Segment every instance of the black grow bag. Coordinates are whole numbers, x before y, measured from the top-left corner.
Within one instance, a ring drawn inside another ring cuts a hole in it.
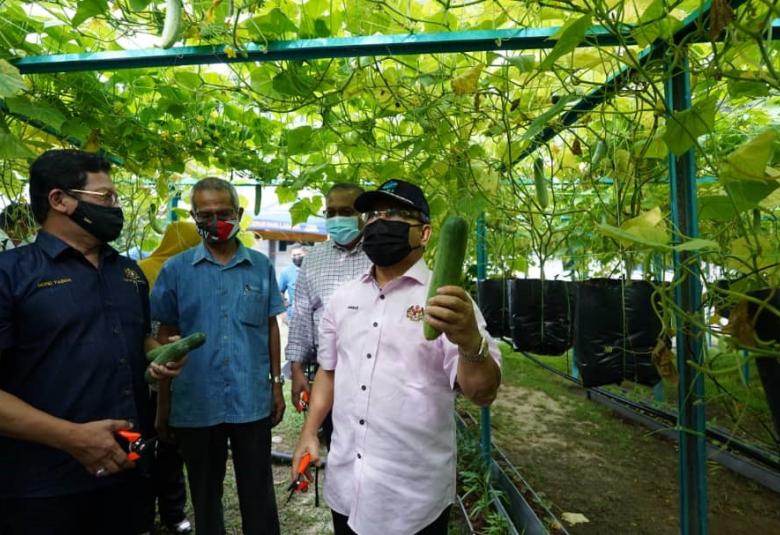
[[[768,357],[757,357],[756,364],[771,414],[776,434],[775,440],[780,442],[780,359]],[[748,312],[751,319],[755,318],[755,331],[759,340],[768,343],[780,343],[780,319],[769,310],[760,310],[759,304],[748,302]],[[780,289],[767,289],[750,292],[751,296],[766,302],[772,306],[780,310]]]
[[[543,281],[536,279],[516,279],[508,281],[510,328],[513,343],[516,349],[543,355],[560,355],[568,350],[572,345],[572,316],[573,310],[571,284],[565,281]]]
[[[628,281],[605,279],[591,279],[577,283],[574,337],[575,357],[584,385],[590,387],[619,383],[624,379],[651,386],[659,382],[660,378],[651,360],[651,354],[663,332],[662,324],[652,306],[653,285],[645,281]],[[656,309],[660,298],[656,296]]]
[[[508,300],[505,279],[489,279],[477,282],[477,303],[486,321],[488,332],[494,337],[510,336],[508,320]]]

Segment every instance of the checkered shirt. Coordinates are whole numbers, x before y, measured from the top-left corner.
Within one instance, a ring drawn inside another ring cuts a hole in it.
[[[295,362],[312,362],[316,360],[316,350],[318,346],[318,328],[321,316],[330,297],[336,289],[344,283],[357,278],[368,270],[372,264],[362,249],[362,242],[357,244],[352,250],[348,250],[329,240],[317,245],[305,256],[297,278],[292,317],[290,324],[288,342],[285,352],[287,360]]]

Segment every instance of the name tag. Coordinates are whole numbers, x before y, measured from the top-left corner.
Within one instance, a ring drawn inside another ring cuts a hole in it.
[[[40,288],[44,288],[71,283],[73,279],[69,278],[59,278],[61,279],[47,280],[38,282],[37,287]]]

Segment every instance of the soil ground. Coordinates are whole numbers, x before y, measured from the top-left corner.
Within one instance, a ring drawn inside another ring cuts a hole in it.
[[[504,360],[504,383],[493,408],[494,441],[504,450],[523,476],[561,520],[563,513],[580,513],[588,519],[587,523],[572,525],[562,522],[572,535],[620,534],[643,535],[679,534],[677,448],[674,443],[650,434],[647,429],[618,419],[605,408],[586,399],[583,389],[540,368],[519,354],[507,353]],[[714,535],[770,535],[780,533],[780,495],[731,472],[717,463],[710,463],[708,472],[710,533]]]

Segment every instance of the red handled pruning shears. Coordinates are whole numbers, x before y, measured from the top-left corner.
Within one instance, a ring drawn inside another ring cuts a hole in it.
[[[147,440],[143,439],[140,433],[127,430],[119,430],[116,434],[126,441],[126,445],[123,444],[123,447],[128,454],[128,460],[133,462],[139,460],[146,451],[151,449],[156,439],[151,439]]]
[[[285,504],[289,502],[295,492],[306,492],[309,486],[309,482],[305,475],[305,473],[311,463],[311,453],[306,453],[299,462],[297,470],[297,475],[295,479],[287,488],[290,493]]]
[[[307,410],[309,405],[309,391],[303,390],[300,394],[299,401],[295,405],[296,411],[300,413]]]

